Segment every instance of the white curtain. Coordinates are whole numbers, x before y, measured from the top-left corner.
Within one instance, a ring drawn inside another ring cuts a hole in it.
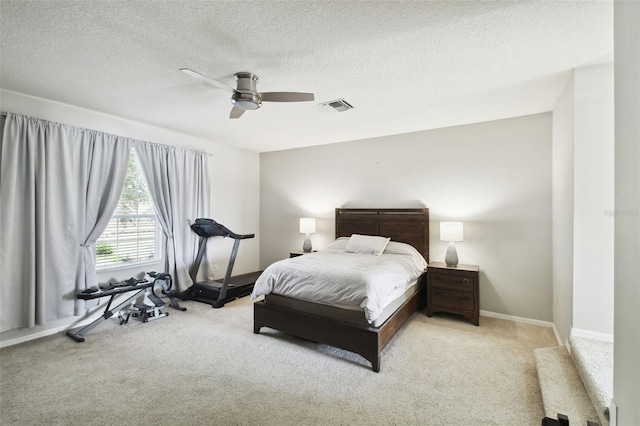
[[[207,154],[150,143],[136,142],[135,149],[146,178],[156,212],[166,238],[165,271],[173,277],[176,291],[184,291],[193,283],[187,271],[195,259],[199,237],[191,230],[190,225],[197,217],[209,217],[210,196]],[[208,263],[203,261],[202,268],[209,268]],[[205,271],[205,275],[211,275],[211,271]]]
[[[128,151],[132,141],[92,131],[12,114],[1,115],[0,166],[0,269],[3,275],[0,284],[0,331],[21,327],[32,327],[47,321],[72,316],[75,311],[75,293],[96,280],[91,248],[94,237],[112,214],[122,189],[127,166]]]
[[[78,217],[80,248],[76,270],[76,291],[82,290],[98,284],[97,280],[95,260],[95,244],[109,223],[119,201],[123,188],[127,172],[132,140],[104,133],[85,131],[90,140],[83,140],[79,147],[78,197],[76,197]],[[84,304],[76,303],[75,316],[83,313]]]

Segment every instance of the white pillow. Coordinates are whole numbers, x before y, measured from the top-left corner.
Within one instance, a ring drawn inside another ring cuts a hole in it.
[[[406,243],[392,241],[385,247],[385,254],[412,254],[418,251],[413,247]]]
[[[382,254],[390,239],[385,237],[354,234],[352,234],[345,248],[346,252],[365,254],[370,254],[378,256]]]
[[[347,244],[349,240],[349,237],[340,237],[337,239],[332,243],[320,251],[344,251]]]

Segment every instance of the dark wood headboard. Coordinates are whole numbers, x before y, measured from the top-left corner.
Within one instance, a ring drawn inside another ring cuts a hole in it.
[[[411,245],[415,248],[429,261],[429,208],[396,209],[344,208],[335,208],[335,237],[349,237],[353,234],[371,235],[389,237],[394,241],[403,242]]]

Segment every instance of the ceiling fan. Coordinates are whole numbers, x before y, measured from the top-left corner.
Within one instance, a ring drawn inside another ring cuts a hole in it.
[[[198,79],[215,87],[232,92],[231,103],[234,105],[230,114],[230,119],[237,119],[247,110],[254,110],[260,108],[263,102],[294,102],[313,101],[315,96],[311,93],[287,92],[257,92],[256,85],[259,79],[255,74],[248,72],[239,72],[234,75],[237,82],[237,88],[235,89],[222,83],[205,76],[188,68],[182,68],[181,71],[188,75]]]

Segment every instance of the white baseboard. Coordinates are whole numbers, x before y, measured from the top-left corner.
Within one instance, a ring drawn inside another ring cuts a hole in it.
[[[571,335],[573,336],[591,339],[610,343],[614,343],[613,342],[614,335],[610,334],[598,332],[583,329],[571,328]]]
[[[554,323],[551,322],[533,319],[509,315],[488,311],[480,310],[480,316],[490,317],[528,324],[551,328],[553,332],[557,342],[559,346],[562,346],[562,342]]]
[[[75,316],[58,320],[51,321],[44,325],[38,325],[32,328],[20,328],[6,331],[0,334],[0,348],[11,346],[40,338],[45,337],[72,329],[82,327],[89,324],[99,317],[98,312],[103,312],[106,302],[91,308],[82,316]]]
[[[563,343],[561,338],[554,323],[552,323],[552,329],[557,342],[559,346],[563,346]]]
[[[516,322],[529,324],[552,328],[554,324],[551,322],[521,317],[504,314],[488,311],[480,310],[480,315],[482,316],[508,320]]]
[[[33,332],[29,332],[26,334],[20,336],[4,339],[0,341],[0,348],[8,347],[29,341],[44,337],[58,333],[69,329],[71,323],[67,325],[63,325],[51,328],[47,328],[39,331]]]
[[[40,338],[45,337],[72,329],[82,327],[89,324],[97,318],[95,317],[84,316],[86,317],[73,317],[62,320],[55,321],[55,325],[43,326],[38,326],[33,329],[17,329],[4,332],[5,336],[2,336],[2,340],[0,340],[0,348],[8,347]]]

